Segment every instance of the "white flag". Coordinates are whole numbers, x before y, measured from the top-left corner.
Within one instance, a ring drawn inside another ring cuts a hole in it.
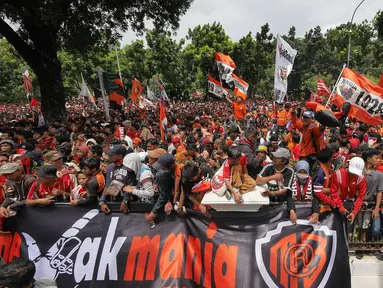
[[[85,97],[97,110],[98,108],[94,100],[93,96],[90,91],[84,79],[82,74],[81,73],[82,80],[82,84],[80,94],[79,96]]]
[[[155,101],[159,101],[159,100],[156,96],[151,90],[149,86],[147,86],[147,96],[149,100]]]
[[[275,75],[274,86],[275,92],[276,102],[282,103],[286,95],[287,91],[287,79],[292,70],[294,62],[297,52],[298,51],[294,49],[284,40],[278,34],[277,39],[276,59],[275,64]]]

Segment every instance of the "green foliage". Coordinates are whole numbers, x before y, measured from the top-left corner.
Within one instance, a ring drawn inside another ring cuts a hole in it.
[[[249,83],[249,95],[261,95],[272,98],[274,81],[274,67],[276,39],[267,23],[257,31],[250,31],[237,42],[232,42],[220,23],[215,22],[211,24],[199,25],[189,30],[185,38],[178,41],[174,40],[172,33],[163,29],[156,28],[145,31],[145,41],[137,40],[128,45],[118,49],[123,81],[128,88],[131,86],[131,80],[134,76],[144,84],[149,84],[154,92],[158,92],[157,76],[161,76],[170,97],[187,97],[196,90],[207,91],[207,75],[210,74],[218,80],[218,73],[214,55],[215,51],[230,55],[237,66],[235,73]],[[318,26],[308,31],[301,37],[297,37],[295,26],[291,27],[283,38],[298,51],[293,70],[289,78],[289,94],[293,97],[300,97],[306,86],[316,92],[317,77],[321,77],[329,86],[334,85],[343,65],[347,60],[347,50],[350,33],[349,22],[324,31]],[[60,45],[61,49],[57,54],[62,67],[63,86],[67,97],[77,96],[80,89],[82,73],[90,87],[99,87],[96,71],[97,66],[101,66],[106,72],[117,73],[117,67],[115,46],[108,46],[103,52],[96,49],[89,49],[84,53],[67,49],[65,45]],[[373,21],[353,24],[351,28],[352,43],[350,66],[377,83],[383,71],[383,38],[378,38],[383,16],[383,12],[379,11]],[[26,65],[21,58],[6,40],[0,40],[0,96],[0,100],[25,101],[25,96],[20,67]],[[102,40],[109,33],[103,33]]]

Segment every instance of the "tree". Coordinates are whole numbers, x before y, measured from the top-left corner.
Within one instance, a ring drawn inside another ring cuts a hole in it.
[[[193,1],[189,0],[157,0],[139,1],[117,0],[85,0],[81,1],[69,0],[32,0],[28,1],[16,0],[4,0],[0,10],[0,32],[25,60],[34,71],[40,84],[43,113],[47,121],[64,117],[65,105],[61,63],[58,57],[58,51],[62,49],[84,53],[101,49],[121,37],[121,31],[126,31],[129,27],[138,32],[143,32],[145,19],[152,19],[156,27],[164,27],[168,25],[177,29],[180,18],[187,10]],[[18,28],[15,32],[9,22]]]
[[[13,47],[8,43],[6,39],[0,39],[0,103],[19,103],[26,102],[27,100],[24,88],[22,72],[21,68],[24,66],[28,69],[33,79],[35,79],[35,75],[17,53]],[[33,84],[35,92],[39,89],[35,82]]]

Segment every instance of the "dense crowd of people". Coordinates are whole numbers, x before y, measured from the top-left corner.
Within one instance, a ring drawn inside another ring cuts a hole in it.
[[[122,213],[128,213],[131,202],[153,203],[153,207],[146,217],[149,223],[154,223],[159,212],[169,214],[173,209],[181,216],[186,216],[188,209],[199,210],[205,217],[211,217],[212,208],[201,203],[205,193],[215,193],[239,204],[245,205],[242,195],[254,191],[256,185],[263,185],[267,188],[263,195],[269,197],[271,205],[287,204],[291,222],[296,223],[296,202],[306,202],[312,205],[311,223],[318,223],[320,214],[338,210],[352,225],[358,218],[363,207],[371,212],[360,221],[366,237],[377,239],[383,235],[382,220],[383,167],[382,158],[383,146],[382,142],[383,128],[365,125],[356,119],[349,119],[337,128],[328,128],[315,121],[315,113],[300,102],[278,104],[262,99],[244,101],[239,97],[234,100],[180,102],[167,105],[167,124],[165,135],[161,138],[157,105],[143,109],[132,104],[125,104],[122,110],[110,110],[111,120],[105,118],[101,104],[98,109],[81,99],[75,99],[67,103],[68,119],[47,124],[27,106],[16,106],[11,109],[2,109],[0,124],[0,220],[16,215],[23,206],[44,206],[62,202],[75,206],[87,206],[98,205],[102,213],[110,213],[109,202],[119,202]],[[345,209],[344,201],[353,201],[352,209]]]

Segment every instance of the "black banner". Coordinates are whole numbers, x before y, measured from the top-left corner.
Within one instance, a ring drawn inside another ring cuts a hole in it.
[[[291,225],[285,207],[272,208],[255,213],[216,213],[211,220],[196,215],[180,218],[173,214],[157,221],[155,229],[151,229],[143,214],[133,213],[126,216],[116,212],[105,216],[97,210],[88,210],[79,207],[57,206],[40,208],[26,208],[15,217],[7,219],[5,226],[12,227],[12,234],[0,236],[0,254],[6,261],[10,261],[15,257],[27,257],[35,262],[37,268],[36,279],[44,277],[57,280],[59,287],[249,287],[289,287],[293,288],[328,287],[351,287],[351,280],[348,257],[348,251],[342,217],[337,214],[329,214],[321,216],[320,225],[311,225],[307,219],[311,211],[310,207],[301,207],[297,208],[298,225]]]

